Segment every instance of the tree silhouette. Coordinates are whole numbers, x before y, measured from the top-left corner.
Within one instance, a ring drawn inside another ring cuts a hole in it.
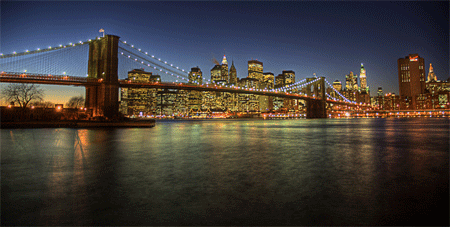
[[[20,107],[21,107],[25,109],[30,102],[35,101],[42,101],[44,96],[44,91],[39,85],[33,84],[9,84],[6,88],[1,91],[1,93],[6,100],[7,102],[11,102],[18,103]]]
[[[74,108],[83,107],[85,104],[85,100],[83,96],[77,96],[70,98],[70,99],[67,104],[68,107],[70,108]]]

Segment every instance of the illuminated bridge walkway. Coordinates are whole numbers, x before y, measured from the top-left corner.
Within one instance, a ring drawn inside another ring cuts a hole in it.
[[[309,118],[325,118],[328,104],[344,105],[349,109],[369,108],[371,106],[365,104],[352,102],[346,98],[331,86],[325,77],[315,78],[307,78],[287,86],[275,89],[265,89],[241,87],[234,85],[220,85],[204,79],[202,83],[187,80],[188,76],[186,71],[129,44],[125,41],[120,41],[119,37],[111,35],[74,43],[30,51],[26,50],[20,53],[0,54],[0,82],[11,83],[29,83],[77,86],[86,86],[86,107],[93,110],[94,115],[111,117],[117,114],[118,108],[118,87],[137,88],[150,88],[205,91],[210,91],[260,95],[305,100]],[[162,81],[171,81],[173,82],[139,83],[119,78],[119,76],[127,76],[127,72],[137,68],[143,68],[145,71],[160,75]],[[333,95],[326,93],[327,88],[332,91]]]

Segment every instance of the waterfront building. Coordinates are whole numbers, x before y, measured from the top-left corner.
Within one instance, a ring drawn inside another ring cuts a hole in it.
[[[284,98],[278,97],[273,97],[273,110],[277,111],[281,111],[283,107],[284,103]],[[275,77],[275,83],[274,88],[280,88],[285,86],[285,78],[284,80],[285,75],[284,74],[280,74]]]
[[[238,97],[238,111],[243,113],[252,114],[259,113],[260,111],[259,103],[259,99],[258,95],[250,94],[239,94]],[[259,80],[255,78],[241,78],[239,82],[239,86],[242,88],[252,88],[254,89],[259,87]]]
[[[379,109],[382,110],[400,110],[400,97],[394,93],[387,93],[389,94],[385,94],[383,103],[382,108]]]
[[[424,67],[425,63],[424,59],[417,54],[411,54],[403,58],[398,59],[398,73],[399,87],[401,103],[401,109],[416,109],[416,99],[419,94],[423,94],[425,91],[425,71]]]
[[[189,73],[188,83],[201,85],[203,80],[202,76],[202,72],[198,66],[197,67],[193,67]]]
[[[260,108],[261,112],[268,112],[272,110],[273,110],[273,103],[274,97],[270,96],[260,96]],[[265,72],[267,73],[263,73],[263,82],[261,88],[266,89],[274,89],[274,74],[270,72]]]
[[[191,90],[192,91],[187,91],[188,107],[188,112],[191,113],[197,113],[201,110],[202,98],[202,93],[201,91],[197,91]],[[198,66],[197,67],[191,68],[191,70],[189,73],[189,83],[201,85],[202,83],[202,72]]]
[[[450,108],[450,78],[446,81],[437,80],[437,76],[434,74],[432,65],[430,64],[429,72],[427,80],[425,84],[426,88],[425,90],[425,94],[420,94],[417,99],[417,109],[441,109]]]
[[[248,61],[248,78],[250,78],[257,79],[261,84],[263,81],[263,63],[259,61],[255,60],[252,60]]]
[[[151,112],[149,104],[152,100],[151,93],[156,89],[140,88],[121,88],[121,92],[120,94],[121,100],[119,109],[121,110],[123,115],[146,115]],[[132,83],[146,83],[150,82],[150,77],[151,79],[152,73],[150,72],[146,72],[142,69],[135,69],[128,72],[128,77],[125,79]]]

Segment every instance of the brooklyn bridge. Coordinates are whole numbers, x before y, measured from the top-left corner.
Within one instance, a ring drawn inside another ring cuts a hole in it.
[[[346,111],[369,110],[371,105],[351,101],[334,89],[325,77],[316,77],[306,78],[285,86],[277,88],[251,87],[239,86],[235,84],[219,84],[203,78],[201,82],[189,80],[187,72],[154,56],[123,41],[116,35],[104,35],[103,37],[62,45],[18,53],[6,54],[0,54],[0,82],[7,83],[31,83],[64,86],[85,86],[86,96],[85,107],[95,116],[103,116],[109,118],[119,115],[119,88],[154,88],[164,90],[209,92],[239,94],[246,94],[270,97],[276,97],[301,101],[306,109],[306,118],[327,118],[327,112],[334,108],[345,109]],[[161,75],[161,81],[136,82],[123,78],[126,72],[138,67],[145,69],[157,70]],[[81,60],[77,59],[79,55],[88,55],[87,65]],[[79,68],[87,68],[87,74],[81,75]],[[173,82],[162,82],[162,81],[176,80]]]

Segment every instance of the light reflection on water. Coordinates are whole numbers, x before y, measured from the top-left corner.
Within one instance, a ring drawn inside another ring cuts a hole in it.
[[[414,225],[422,218],[443,209],[448,213],[448,183],[449,119],[320,119],[316,120],[275,120],[163,121],[149,129],[27,129],[1,130],[2,154],[2,224],[9,225],[249,225]],[[446,217],[435,224],[448,224]]]

